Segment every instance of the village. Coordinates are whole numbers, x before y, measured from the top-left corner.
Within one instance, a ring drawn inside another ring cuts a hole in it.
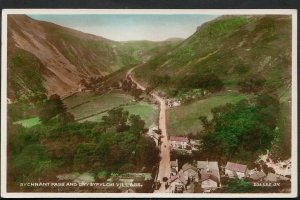
[[[290,183],[291,175],[291,163],[289,160],[278,163],[274,163],[267,155],[263,155],[255,162],[257,167],[251,169],[246,165],[242,163],[237,163],[228,161],[225,166],[215,161],[211,161],[207,159],[199,160],[195,160],[191,163],[185,163],[180,166],[178,159],[170,161],[170,176],[165,179],[165,192],[172,193],[201,193],[220,192],[222,187],[224,187],[223,182],[230,179],[243,180],[255,186],[280,186],[280,183]],[[183,136],[169,136],[170,151],[184,152],[191,155],[192,150],[197,150],[199,141],[189,139]],[[161,187],[159,183],[157,187]],[[155,137],[153,133],[152,137]]]
[[[128,184],[139,183],[143,183],[147,181],[153,182],[152,189],[157,192],[172,193],[200,193],[221,192],[225,182],[229,179],[244,180],[254,186],[280,186],[280,182],[290,182],[291,176],[291,164],[290,160],[284,161],[277,163],[273,162],[267,154],[261,156],[255,163],[255,168],[250,169],[250,167],[243,163],[238,163],[230,161],[226,163],[220,163],[217,161],[204,158],[201,160],[194,160],[191,162],[182,163],[182,161],[177,159],[173,160],[167,158],[170,156],[162,156],[162,160],[159,166],[169,166],[168,170],[164,169],[164,173],[159,177],[159,168],[155,178],[149,174],[145,178],[142,174],[137,175],[133,175],[133,173],[129,176],[120,175],[106,180],[109,183],[119,182]],[[148,129],[147,135],[153,139],[160,151],[182,153],[187,155],[191,155],[193,151],[198,151],[201,145],[201,140],[192,139],[186,136],[168,136],[167,133],[163,134],[161,128],[153,123]],[[149,98],[149,96],[144,94],[143,98],[148,97],[148,100],[156,104],[161,104],[163,112],[168,108],[179,106],[183,103],[179,100],[162,98],[154,93],[150,93],[154,98]],[[129,75],[134,68],[127,73],[127,80],[138,89],[146,90]],[[120,192],[137,192],[139,187],[124,187]],[[123,83],[119,82],[118,88],[122,88]],[[87,93],[89,90],[85,90]]]

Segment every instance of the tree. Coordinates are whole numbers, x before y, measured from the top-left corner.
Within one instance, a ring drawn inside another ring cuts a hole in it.
[[[131,94],[133,95],[135,99],[139,99],[141,94],[143,93],[143,90],[136,88],[135,88],[131,90]]]
[[[136,146],[135,160],[135,164],[141,166],[145,166],[149,169],[150,169],[159,162],[159,150],[156,146],[155,142],[149,137],[140,137],[140,138]]]
[[[135,134],[139,135],[139,136],[144,132],[145,128],[145,123],[141,118],[139,115],[130,115],[129,120],[130,125],[129,132]]]
[[[150,86],[151,87],[147,87],[145,90],[145,92],[147,95],[150,94],[153,90],[154,88]]]
[[[59,114],[63,114],[63,116],[66,112],[66,108],[61,99],[59,95],[55,94],[54,94],[50,96],[50,97],[47,101],[44,107],[44,108],[39,111],[39,116],[42,122],[45,123],[49,121],[52,118]]]
[[[211,123],[209,121],[207,117],[208,116],[200,116],[199,118],[203,126],[204,130],[204,131],[208,132],[212,131],[212,127],[213,128]]]
[[[129,115],[128,111],[123,111],[123,109],[121,108],[115,108],[117,109],[113,109],[109,111],[108,112],[108,116],[103,116],[102,119],[104,124],[106,128],[115,127],[119,133],[120,132],[121,132],[128,129],[127,122],[127,120]]]

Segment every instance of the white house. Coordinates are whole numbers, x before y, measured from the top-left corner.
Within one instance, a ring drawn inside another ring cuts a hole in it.
[[[172,148],[186,149],[186,148],[188,144],[188,139],[187,137],[175,136],[170,136],[170,144]]]
[[[246,177],[248,174],[248,170],[246,165],[239,164],[237,163],[227,162],[225,169],[225,175],[228,175],[228,177],[233,178],[238,178],[240,179]]]

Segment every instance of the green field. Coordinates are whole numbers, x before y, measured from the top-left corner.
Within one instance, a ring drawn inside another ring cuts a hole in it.
[[[150,104],[146,102],[134,102],[132,96],[125,94],[121,92],[115,92],[117,91],[100,95],[96,95],[92,93],[79,93],[68,98],[63,101],[67,105],[68,111],[72,113],[75,117],[75,119],[81,122],[86,121],[93,121],[100,122],[103,116],[107,115],[107,111],[117,107],[121,107],[128,111],[131,115],[132,114],[140,115],[142,119],[146,122],[146,126],[150,125],[156,120],[158,112],[158,108],[154,105]]]
[[[235,103],[247,97],[246,95],[235,92],[225,92],[227,93],[216,94],[205,99],[194,102],[190,104],[185,105],[171,108],[167,110],[167,117],[168,135],[184,135],[188,134],[192,132],[194,134],[201,129],[201,123],[199,119],[198,120],[199,116],[204,115],[211,117],[211,109],[218,106],[223,105],[227,103]]]
[[[64,100],[63,100],[67,107],[69,112],[70,112],[74,115],[76,120],[78,120],[107,111],[116,107],[120,106],[129,105],[135,103],[131,100],[135,99],[131,96],[120,92],[112,92],[106,93],[102,95],[98,95],[88,92],[90,93],[78,93]]]
[[[20,124],[25,127],[28,128],[29,128],[36,125],[41,123],[39,118],[37,117],[33,117],[35,118],[31,118],[22,120],[15,122],[15,124]]]

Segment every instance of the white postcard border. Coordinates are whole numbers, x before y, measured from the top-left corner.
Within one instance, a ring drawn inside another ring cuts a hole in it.
[[[248,198],[254,197],[259,198],[272,198],[293,197],[297,197],[298,191],[297,192],[298,187],[297,183],[298,179],[297,169],[297,135],[298,131],[297,116],[297,33],[297,9],[4,9],[2,12],[2,43],[1,84],[1,197],[34,198],[59,197],[73,197],[84,198],[88,197],[95,198],[112,198],[116,197],[121,198],[139,197],[184,198],[182,197],[197,198],[201,197],[208,198],[239,198],[243,197]],[[209,193],[185,193],[181,194],[167,193],[86,193],[33,193],[7,192],[7,159],[7,87],[7,14],[204,14],[227,15],[258,15],[267,14],[288,15],[292,15],[292,109],[292,160],[291,193]]]

